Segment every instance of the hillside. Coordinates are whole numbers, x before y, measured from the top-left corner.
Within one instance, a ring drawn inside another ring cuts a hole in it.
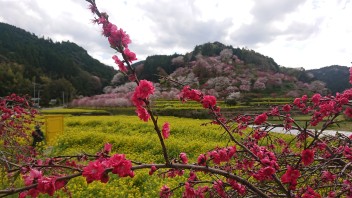
[[[83,95],[88,96],[102,93],[102,88],[108,85],[116,72],[112,67],[104,65],[90,56],[85,49],[71,42],[54,42],[50,39],[39,38],[35,35],[24,30],[8,24],[0,23],[0,76],[1,82],[0,97],[14,92],[33,96],[35,82],[36,86],[36,97],[39,93],[41,97],[41,103],[45,105],[52,99],[61,99],[65,94],[65,100],[69,100],[77,95]]]
[[[207,43],[200,45],[195,46],[194,50],[184,55],[180,54],[166,55],[158,55],[148,56],[145,61],[133,64],[136,66],[143,65],[143,70],[139,69],[140,78],[149,80],[154,82],[158,82],[158,77],[154,74],[170,74],[174,72],[177,68],[185,66],[182,63],[188,63],[194,61],[196,61],[198,56],[200,55],[204,57],[213,57],[220,56],[220,54],[224,49],[228,49],[232,50],[232,55],[236,56],[240,60],[245,64],[251,66],[255,65],[259,70],[278,72],[280,71],[280,67],[272,58],[268,57],[249,49],[243,48],[234,48],[231,46],[227,46],[219,42],[212,43]],[[182,62],[177,63],[173,63],[172,59],[182,56],[182,60],[178,59]]]
[[[160,81],[160,76],[169,76],[174,80],[200,90],[204,93],[214,95],[221,99],[228,100],[239,100],[246,101],[257,98],[268,97],[280,98],[283,97],[297,97],[304,94],[310,95],[316,93],[327,94],[328,92],[324,83],[313,78],[304,70],[280,67],[273,59],[251,50],[244,48],[234,48],[217,42],[196,46],[193,51],[182,55],[178,54],[168,55],[156,55],[147,57],[145,61],[134,64],[138,75],[142,79],[146,79],[152,81],[156,84],[156,90],[155,97],[167,99],[176,99],[179,91],[180,87],[175,87],[166,81]],[[109,86],[104,89],[105,93],[129,95],[133,89],[133,85],[126,80],[121,73],[114,76],[112,83],[115,86]],[[123,105],[127,104],[125,98]]]
[[[341,93],[346,89],[350,88],[351,87],[349,81],[349,67],[345,66],[344,66],[332,65],[334,66],[329,66],[318,69],[308,70],[306,71],[309,73],[316,79],[325,82],[327,86],[331,91],[334,95],[337,92]]]
[[[229,89],[225,86],[236,87],[235,91],[242,91],[248,95],[261,96],[272,96],[279,95],[287,97],[294,97],[303,94],[310,94],[314,92],[325,94],[340,92],[350,87],[349,81],[349,68],[345,66],[333,66],[323,67],[319,69],[307,70],[303,68],[289,68],[280,66],[271,58],[249,49],[243,48],[236,48],[217,42],[212,43],[206,43],[195,47],[194,50],[184,55],[177,54],[169,55],[156,55],[147,57],[145,61],[134,64],[137,69],[140,78],[150,80],[154,82],[159,82],[159,76],[170,75],[178,80],[193,79],[197,87],[213,91],[215,87],[213,81],[215,80],[217,91],[224,88]],[[223,96],[234,91],[224,91]],[[223,69],[228,69],[222,73]],[[230,79],[231,83],[227,83]],[[115,85],[121,85],[121,81],[120,83]]]

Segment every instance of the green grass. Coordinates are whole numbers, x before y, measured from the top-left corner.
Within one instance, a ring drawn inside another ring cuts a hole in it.
[[[103,109],[97,109],[81,108],[83,109],[77,108],[53,108],[51,109],[44,109],[40,110],[40,113],[45,114],[65,114],[82,115],[106,115],[110,113]]]

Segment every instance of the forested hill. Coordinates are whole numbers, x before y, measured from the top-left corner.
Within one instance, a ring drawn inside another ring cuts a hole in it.
[[[243,91],[260,95],[267,95],[273,93],[279,93],[282,95],[291,97],[306,93],[320,92],[326,94],[340,92],[350,87],[348,67],[342,66],[333,66],[312,70],[306,70],[303,68],[289,68],[278,65],[273,58],[263,55],[253,50],[245,48],[236,48],[216,42],[197,45],[192,51],[183,55],[179,54],[167,55],[159,55],[149,56],[146,60],[134,64],[141,79],[146,79],[155,82],[159,82],[159,76],[170,75],[179,79],[189,76],[189,80],[193,79],[199,87],[208,86],[215,83],[219,90],[225,88],[218,84],[222,84],[237,87],[239,91]],[[225,69],[229,71],[221,71]],[[232,82],[228,83],[229,79]]]
[[[312,75],[306,72],[303,68],[297,69],[279,66],[272,58],[246,48],[236,48],[225,45],[219,42],[213,42],[196,46],[192,51],[183,55],[179,54],[167,55],[156,55],[147,57],[145,61],[142,61],[133,65],[136,68],[137,74],[140,78],[150,80],[156,83],[160,83],[160,96],[168,98],[176,98],[171,92],[175,93],[178,92],[169,87],[169,83],[163,81],[159,81],[160,76],[169,76],[180,83],[189,85],[194,88],[200,89],[204,93],[214,95],[221,99],[231,99],[240,98],[246,100],[258,97],[297,97],[304,94],[312,95],[314,93],[328,94],[330,90],[327,90],[324,82],[316,80]],[[106,93],[116,93],[124,89],[128,89],[128,81],[120,74],[116,74],[112,82],[113,86],[105,88]],[[166,91],[170,91],[167,93],[161,93]]]
[[[192,52],[190,52],[184,55],[177,54],[169,55],[156,55],[147,57],[145,61],[141,62],[144,66],[143,73],[141,73],[141,78],[150,80],[155,82],[158,81],[158,77],[154,74],[159,74],[165,72],[168,74],[172,73],[179,67],[185,66],[182,64],[176,64],[172,63],[172,59],[181,56],[183,57],[182,61],[186,63],[196,61],[198,56],[209,57],[213,57],[220,56],[220,53],[225,49],[229,49],[232,51],[232,55],[234,55],[245,64],[250,66],[254,66],[263,71],[268,71],[279,72],[280,68],[278,64],[270,57],[266,56],[252,50],[245,48],[233,48],[235,47],[225,45],[219,42],[214,42],[212,43],[207,43],[200,45],[195,46]],[[135,65],[140,65],[140,63],[136,63]]]
[[[40,92],[43,103],[47,103],[50,99],[62,98],[63,92],[65,92],[68,98],[77,95],[94,95],[102,92],[102,88],[109,84],[116,71],[112,67],[104,65],[89,55],[86,50],[72,42],[54,42],[50,39],[40,38],[24,30],[8,24],[0,23],[0,77],[1,81],[0,90],[0,97],[13,92],[33,95],[33,83],[37,83],[37,88]]]
[[[337,92],[341,93],[346,89],[350,88],[351,86],[349,82],[349,67],[345,66],[331,65],[333,66],[329,66],[325,67],[319,69],[307,70],[308,73],[312,74],[315,79],[325,82],[327,86],[331,91],[332,93],[336,93]]]

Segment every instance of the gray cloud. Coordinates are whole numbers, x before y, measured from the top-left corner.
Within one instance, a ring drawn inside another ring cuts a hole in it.
[[[170,48],[179,46],[190,49],[196,45],[211,41],[223,41],[229,28],[232,24],[232,20],[228,19],[218,22],[214,20],[204,21],[199,20],[199,10],[194,6],[193,1],[173,1],[173,4],[163,1],[156,4],[145,4],[141,5],[145,13],[145,17],[148,17],[154,23],[153,26],[157,40],[157,45],[160,47],[168,47]]]
[[[307,24],[300,22],[295,22],[291,23],[287,29],[282,32],[281,33],[281,34],[286,36],[287,40],[305,40],[313,36],[319,32],[320,27],[319,27],[322,22],[323,22],[322,19],[318,19],[314,24]]]
[[[268,43],[274,40],[278,36],[287,36],[291,39],[301,39],[306,38],[310,35],[315,32],[317,27],[309,25],[302,23],[295,22],[289,25],[286,30],[281,30],[275,27],[273,23],[285,20],[285,16],[295,11],[305,0],[289,1],[265,0],[267,1],[257,1],[251,11],[254,18],[252,23],[242,25],[239,30],[235,32],[231,35],[231,39],[235,42],[241,45],[245,45],[250,47],[254,47],[258,44],[263,43]]]
[[[144,57],[148,55],[157,53],[163,49],[181,48],[191,50],[195,46],[207,42],[220,41],[224,41],[232,24],[232,19],[229,18],[222,21],[208,20],[203,22],[200,18],[201,12],[194,3],[194,0],[186,1],[165,1],[144,3],[139,5],[145,17],[152,21],[151,27],[156,38],[156,42],[149,41],[146,45],[135,43],[130,47],[135,47],[136,51],[140,56]],[[39,36],[51,37],[55,40],[55,37],[68,38],[70,41],[75,42],[89,51],[99,50],[110,55],[113,52],[108,46],[105,38],[91,32],[99,32],[100,28],[91,24],[87,25],[90,19],[86,19],[85,23],[72,16],[72,13],[67,12],[55,18],[50,15],[34,1],[1,1],[0,11],[5,18],[6,22],[35,33]],[[294,11],[304,0],[290,1],[283,1],[269,0],[264,2],[256,2],[251,12],[254,17],[253,23],[241,26],[239,30],[235,32],[230,36],[235,45],[245,45],[252,47],[260,43],[267,43],[275,39],[276,36],[283,35],[287,35],[287,39],[303,39],[314,32],[314,27],[306,25],[302,23],[293,23],[284,31],[279,30],[273,26],[273,22],[282,20],[286,14]],[[79,8],[86,8],[87,4],[82,1],[73,1]],[[89,13],[86,9],[80,11]],[[29,12],[34,13],[35,16],[28,14]]]
[[[39,37],[43,36],[46,38],[50,38],[54,40],[58,38],[68,38],[63,40],[69,40],[76,43],[84,48],[89,52],[93,53],[98,50],[107,54],[112,54],[113,50],[109,48],[108,42],[103,36],[99,36],[101,29],[97,25],[89,24],[90,22],[89,18],[85,18],[83,22],[72,16],[72,13],[66,12],[58,17],[50,16],[47,11],[39,6],[36,1],[0,1],[0,12],[5,23],[9,23],[32,33],[34,33]],[[79,7],[86,8],[89,6],[83,1],[81,2],[75,2]],[[85,12],[89,14],[89,10],[82,9],[81,12]]]
[[[243,25],[239,30],[232,34],[232,40],[237,44],[249,46],[255,46],[256,44],[269,42],[275,39],[275,38],[279,33],[280,31],[270,24],[258,23],[254,22],[254,23],[247,25]]]
[[[285,1],[270,0],[267,0],[263,1],[256,1],[256,3],[251,12],[255,18],[256,22],[269,22],[269,23],[273,21],[280,20],[287,14],[292,12],[296,10],[301,4],[305,2],[305,0]]]
[[[210,2],[192,0],[174,1],[168,0],[152,1],[124,0],[121,5],[114,1],[109,2],[101,1],[102,6],[112,17],[116,16],[112,22],[118,22],[131,36],[133,42],[130,46],[131,50],[135,52],[140,61],[149,55],[159,54],[182,53],[193,50],[194,46],[208,42],[219,41],[229,45],[238,46],[245,46],[255,50],[260,48],[266,52],[275,47],[275,51],[279,51],[283,49],[280,43],[284,42],[286,46],[291,46],[292,52],[299,56],[306,41],[320,42],[319,40],[329,41],[330,37],[340,42],[332,42],[338,50],[345,49],[345,42],[351,42],[349,35],[351,27],[344,19],[350,18],[351,0],[339,0],[335,2],[331,2],[312,0],[299,0],[289,1],[275,0],[255,1],[250,12],[254,19],[249,24],[242,20],[248,20],[247,16],[242,18],[235,14],[236,10],[236,3],[241,0],[233,1],[234,7],[225,12],[229,13],[228,18],[220,20],[217,15],[208,15],[204,13],[206,6],[201,8],[197,3],[206,4]],[[68,40],[76,43],[84,48],[93,56],[103,62],[114,65],[111,60],[114,50],[110,49],[106,38],[99,36],[101,29],[98,25],[90,24],[90,20],[94,16],[87,10],[88,4],[81,0],[65,0],[49,2],[42,0],[0,0],[0,21],[11,24],[42,37],[51,38],[55,41]],[[223,6],[222,0],[216,2],[212,1],[213,9],[208,6],[209,12],[217,13]],[[302,6],[304,14],[309,20],[302,20],[289,18],[296,15]],[[311,51],[314,55],[319,48],[310,45],[305,48],[305,54]],[[281,58],[293,65],[296,60]],[[297,45],[293,41],[300,41],[299,50],[294,49]],[[332,6],[331,12],[325,12],[327,6]],[[137,18],[129,18],[129,11]],[[330,27],[335,28],[333,32],[327,31]],[[276,26],[284,23],[285,28]],[[332,57],[342,57],[340,53]],[[276,59],[275,52],[270,55]],[[235,15],[230,17],[232,9]],[[239,28],[235,23],[242,24]],[[280,37],[280,42],[274,42]],[[241,3],[249,5],[246,1]]]
[[[35,32],[39,32],[39,30],[43,28],[46,24],[44,20],[49,17],[45,12],[43,12],[35,1],[31,2],[27,1],[18,2],[14,1],[0,1],[0,12],[2,16],[6,23],[8,23],[12,25],[18,26],[28,31]],[[31,14],[26,14],[28,13],[33,13]]]

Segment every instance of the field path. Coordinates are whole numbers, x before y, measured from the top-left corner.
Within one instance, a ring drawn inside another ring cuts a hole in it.
[[[270,130],[272,132],[288,134],[296,135],[300,132],[299,131],[294,129],[290,130],[286,130],[282,127],[277,127]],[[350,131],[331,130],[324,130],[323,133],[325,135],[332,135],[332,136],[336,135],[336,131],[337,132],[341,134],[345,134],[343,135],[348,136],[352,135],[352,132]],[[258,127],[254,125],[253,126],[249,126],[253,128],[254,127]],[[309,129],[312,131],[314,131],[314,129]]]

